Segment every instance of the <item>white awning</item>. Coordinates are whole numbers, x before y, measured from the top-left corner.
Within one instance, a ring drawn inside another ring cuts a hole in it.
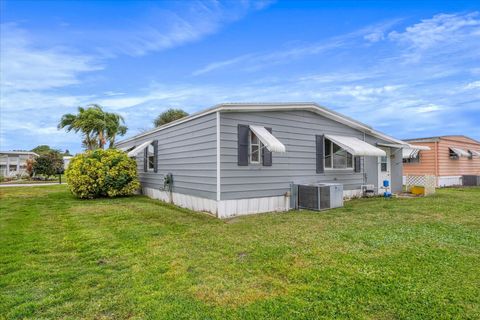
[[[402,151],[402,157],[403,159],[416,158],[420,150],[415,148],[403,148]]]
[[[408,146],[408,144],[398,144],[382,143],[377,143],[378,146],[381,146],[395,148],[400,148],[398,149],[404,148]]]
[[[250,128],[252,131],[265,146],[269,151],[274,152],[286,152],[286,149],[284,145],[275,137],[267,130],[263,127],[260,126],[250,125]]]
[[[470,149],[469,151],[472,155],[474,157],[480,157],[480,151],[472,150]]]
[[[153,140],[150,140],[143,143],[136,147],[127,154],[129,158],[130,157],[135,157],[147,147],[151,144]]]
[[[458,157],[470,157],[470,154],[466,151],[462,149],[454,147],[449,147],[451,151],[452,150]]]
[[[354,137],[341,136],[333,135],[325,135],[325,137],[341,147],[353,155],[358,156],[387,156],[385,151]]]
[[[419,152],[423,150],[423,151],[430,150],[430,147],[426,146],[414,145],[409,144],[408,147],[406,147],[402,149],[402,157],[405,159],[412,158],[416,158]]]

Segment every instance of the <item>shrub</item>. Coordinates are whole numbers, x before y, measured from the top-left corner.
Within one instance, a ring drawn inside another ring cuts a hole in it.
[[[47,178],[53,175],[60,173],[61,170],[63,170],[63,161],[60,156],[57,152],[51,152],[46,154],[41,155],[35,159],[35,161],[32,166],[33,171],[37,174],[41,174],[46,176]]]
[[[102,150],[101,148],[93,151],[88,151],[73,157],[66,171],[66,176],[69,189],[76,197],[89,199],[100,197],[110,197],[130,195],[134,193],[140,186],[137,176],[136,161],[128,157],[125,153],[115,149]]]

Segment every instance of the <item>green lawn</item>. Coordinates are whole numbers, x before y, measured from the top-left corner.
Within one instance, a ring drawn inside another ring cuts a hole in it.
[[[429,198],[409,199],[363,199],[347,202],[345,208],[321,212],[294,212],[257,215],[222,221],[203,214],[195,213],[140,196],[127,198],[84,201],[74,199],[63,186],[0,189],[0,317],[7,319],[39,318],[126,319],[254,319],[266,318],[299,319],[328,318],[399,319],[425,319],[480,318],[480,188],[444,189]]]

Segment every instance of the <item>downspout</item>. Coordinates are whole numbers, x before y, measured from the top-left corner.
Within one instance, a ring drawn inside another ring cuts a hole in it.
[[[216,213],[217,217],[219,216],[218,207],[220,203],[221,197],[221,167],[220,165],[221,159],[220,130],[220,113],[218,110],[216,113],[216,200],[217,204]]]
[[[436,186],[438,186],[439,180],[438,173],[439,175],[438,164],[438,141],[435,141],[435,168],[434,166],[436,181]]]
[[[367,183],[367,179],[365,169],[365,155],[363,158],[362,170],[363,182],[364,185],[368,184]],[[366,142],[366,135],[364,131],[363,134],[363,141]]]

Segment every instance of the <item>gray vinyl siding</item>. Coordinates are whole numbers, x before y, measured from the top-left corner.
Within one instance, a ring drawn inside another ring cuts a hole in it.
[[[221,200],[252,198],[272,196],[279,196],[290,190],[290,183],[327,182],[343,183],[345,190],[359,189],[361,185],[377,177],[377,157],[365,157],[365,165],[362,161],[362,172],[355,173],[353,169],[345,170],[337,170],[325,169],[325,173],[317,174],[316,169],[315,135],[322,134],[332,134],[352,136],[364,140],[364,133],[309,111],[267,111],[263,112],[223,112],[220,119],[221,123],[220,131],[221,143]],[[273,153],[272,167],[259,165],[237,166],[237,124],[258,125],[272,128],[274,136],[278,138],[286,147],[287,152],[283,154]],[[366,135],[367,142],[374,144],[381,141]],[[371,182],[377,186],[377,181]],[[365,167],[366,175],[363,171]]]
[[[173,192],[201,197],[211,199],[216,199],[216,115],[214,113],[176,125],[135,140],[135,146],[149,140],[158,140],[158,173],[152,171],[144,172],[144,153],[142,152],[136,157],[139,176],[142,187],[146,187],[163,190],[164,184],[164,176],[168,173],[172,173],[174,182],[173,187]],[[119,143],[118,147],[122,147],[126,143]]]

